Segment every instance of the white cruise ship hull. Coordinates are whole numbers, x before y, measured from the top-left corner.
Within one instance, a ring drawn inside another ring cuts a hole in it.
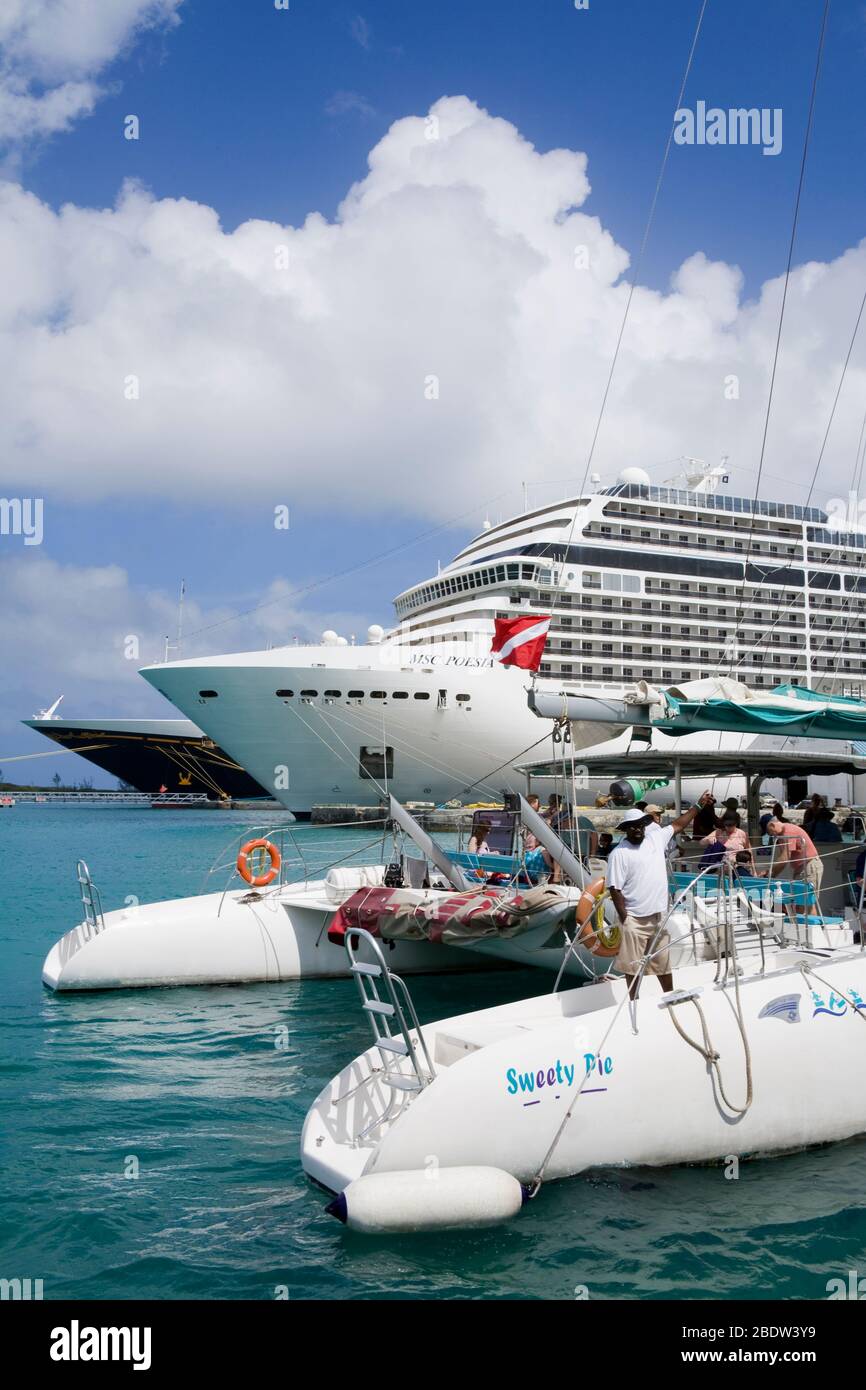
[[[525,791],[526,779],[516,768],[549,752],[551,723],[535,716],[527,706],[528,673],[478,659],[457,643],[431,665],[418,663],[416,653],[375,646],[350,648],[325,647],[291,648],[149,667],[141,674],[179,708],[198,720],[210,736],[293,813],[305,815],[314,804],[377,805],[389,791],[399,800],[470,801],[498,798],[503,789]],[[574,749],[621,731],[622,726],[599,722],[573,725]],[[388,748],[387,764],[376,765],[376,754]],[[372,771],[365,775],[361,764],[365,756]],[[600,699],[599,718],[607,713]]]

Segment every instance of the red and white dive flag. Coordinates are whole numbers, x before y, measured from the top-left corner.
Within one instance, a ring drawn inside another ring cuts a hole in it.
[[[533,616],[495,620],[495,634],[490,652],[504,665],[514,665],[522,669],[535,671],[539,669],[551,620],[550,616],[544,617]]]

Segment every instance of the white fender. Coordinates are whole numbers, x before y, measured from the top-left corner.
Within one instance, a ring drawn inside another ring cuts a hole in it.
[[[351,1182],[325,1209],[354,1230],[366,1233],[408,1232],[459,1227],[470,1228],[494,1225],[512,1218],[520,1209],[527,1196],[526,1191],[511,1174],[492,1166],[457,1167],[367,1174]]]

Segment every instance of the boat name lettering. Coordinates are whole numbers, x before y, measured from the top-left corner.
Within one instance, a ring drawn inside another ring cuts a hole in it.
[[[518,1072],[517,1068],[511,1067],[506,1072],[507,1088],[509,1095],[521,1092],[533,1092],[546,1086],[562,1085],[573,1086],[576,1065],[563,1063],[558,1058],[554,1066],[531,1071]]]
[[[557,1086],[574,1086],[576,1068],[574,1063],[564,1063],[558,1058],[553,1066],[532,1070],[520,1071],[515,1067],[508,1068],[505,1074],[508,1094],[529,1093]],[[613,1069],[613,1059],[593,1053],[584,1053],[584,1079],[592,1074],[599,1076],[609,1076]]]

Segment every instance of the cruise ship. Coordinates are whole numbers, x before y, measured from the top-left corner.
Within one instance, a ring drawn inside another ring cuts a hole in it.
[[[821,508],[728,495],[726,468],[688,459],[682,476],[654,486],[643,469],[627,468],[615,484],[518,515],[473,537],[446,568],[396,597],[396,624],[389,632],[371,626],[366,643],[355,646],[331,631],[317,644],[153,665],[141,674],[290,810],[303,819],[315,803],[375,804],[387,789],[403,800],[474,800],[526,785],[516,767],[548,752],[550,730],[527,709],[527,674],[494,661],[489,649],[496,617],[553,614],[538,681],[541,688],[617,698],[638,679],[666,686],[727,673],[759,690],[790,683],[825,692],[862,694],[866,672],[866,534],[838,531]],[[574,748],[608,742],[615,729],[598,725],[575,730]],[[743,734],[689,736],[688,746],[725,747],[729,737],[744,747]]]
[[[117,779],[122,784],[149,795],[165,793],[204,794],[211,800],[266,797],[267,793],[199,728],[187,719],[83,719],[63,718],[49,710],[23,723],[51,740],[66,752],[74,752]]]

